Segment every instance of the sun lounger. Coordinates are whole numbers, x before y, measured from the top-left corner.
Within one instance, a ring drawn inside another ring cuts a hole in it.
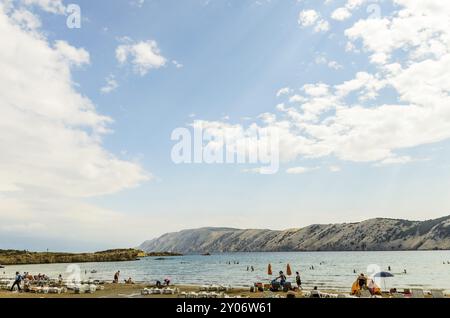
[[[445,296],[442,290],[440,290],[432,289],[431,292],[432,297],[435,298],[445,298]]]
[[[187,294],[187,298],[198,298],[198,294],[195,292],[190,292]]]
[[[175,289],[169,288],[165,288],[162,293],[164,294],[168,294],[171,295],[175,294]]]
[[[57,287],[50,287],[49,286],[48,293],[53,294],[61,294],[61,289]]]
[[[413,298],[425,298],[425,297],[424,293],[422,289],[417,289],[417,288],[415,289],[411,289],[412,297]]]
[[[89,285],[88,286],[86,289],[86,293],[95,293],[97,289],[97,286],[93,284]]]
[[[162,290],[157,288],[153,288],[149,291],[151,291],[151,294],[162,294]]]

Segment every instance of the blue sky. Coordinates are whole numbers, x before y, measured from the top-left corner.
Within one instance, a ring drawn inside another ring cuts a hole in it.
[[[6,53],[0,57],[20,74],[32,71],[19,69],[23,63],[43,64],[34,75],[62,69],[41,83],[60,81],[65,85],[60,95],[49,89],[62,102],[76,100],[72,109],[56,106],[44,115],[46,124],[62,124],[52,136],[65,136],[67,130],[83,133],[96,156],[86,157],[78,141],[61,141],[61,152],[48,153],[46,136],[10,155],[18,162],[11,168],[6,160],[3,164],[6,181],[0,187],[0,199],[5,207],[0,213],[7,221],[0,231],[1,247],[76,250],[138,245],[142,240],[170,231],[206,226],[285,229],[317,223],[349,222],[378,217],[425,219],[443,216],[450,212],[449,133],[448,82],[435,83],[432,79],[448,78],[449,62],[448,32],[445,28],[447,7],[420,6],[408,0],[380,1],[357,0],[341,1],[249,0],[131,1],[54,1],[62,6],[53,7],[46,1],[24,1],[3,2],[2,22],[17,33],[13,40],[17,50],[27,50],[13,59]],[[258,165],[185,164],[175,165],[171,159],[171,150],[175,143],[170,137],[175,128],[188,127],[196,121],[226,127],[231,124],[244,129],[254,123],[260,127],[290,125],[282,135],[281,155],[283,159],[278,173],[270,175],[256,173]],[[65,5],[79,4],[82,20],[81,29],[69,29],[66,25]],[[442,24],[429,26],[433,34],[426,37],[419,28],[405,33],[401,27],[417,24],[417,16],[426,24],[442,17]],[[86,106],[77,96],[85,96],[92,106],[91,115],[107,116],[111,121],[79,119]],[[33,96],[31,80],[14,81],[5,77],[0,82],[22,87],[25,95]],[[144,53],[154,54],[147,63],[132,62],[140,53],[134,50],[140,44],[144,45]],[[6,134],[4,146],[23,143],[19,133]],[[7,107],[25,109],[12,94],[3,98]],[[48,164],[33,165],[25,160],[31,153]],[[33,46],[45,48],[49,57],[33,56]],[[38,96],[39,104],[27,111],[34,114],[38,107],[46,109],[45,98]],[[19,35],[36,39],[36,43],[21,44]],[[42,24],[31,27],[30,17],[23,12],[28,12]],[[56,159],[68,153],[76,154],[77,159]],[[104,90],[108,77],[115,84]],[[121,61],[118,52],[121,47],[126,56]],[[22,171],[28,172],[28,178],[18,177]],[[70,207],[62,217],[59,210]],[[96,132],[106,127],[110,133]],[[398,13],[416,13],[406,17]],[[266,121],[260,114],[270,115]]]

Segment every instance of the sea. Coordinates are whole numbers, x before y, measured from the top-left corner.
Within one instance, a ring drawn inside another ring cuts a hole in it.
[[[371,277],[380,272],[390,272],[394,277],[374,279],[384,289],[396,288],[401,289],[406,288],[441,289],[450,292],[450,251],[382,251],[378,252],[280,252],[258,253],[226,253],[207,256],[189,255],[174,257],[145,257],[135,261],[98,263],[26,265],[8,266],[0,270],[0,277],[13,277],[15,272],[28,272],[34,275],[42,272],[55,279],[61,273],[65,279],[97,280],[112,281],[114,273],[119,270],[121,281],[130,277],[135,281],[153,283],[169,278],[173,284],[192,285],[218,284],[236,287],[250,287],[256,282],[268,283],[281,271],[286,272],[289,263],[293,275],[287,278],[295,283],[295,271],[300,272],[303,288],[311,288],[315,286],[323,290],[350,290],[353,283],[361,272]],[[268,264],[271,264],[272,275],[268,274]]]

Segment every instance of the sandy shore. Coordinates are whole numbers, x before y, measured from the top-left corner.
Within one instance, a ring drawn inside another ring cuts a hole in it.
[[[70,290],[66,293],[60,294],[44,294],[11,292],[4,290],[0,290],[0,298],[144,298],[178,298],[178,295],[148,295],[142,296],[141,291],[145,288],[150,288],[155,287],[148,284],[111,284],[109,283],[104,285],[104,290],[98,290],[92,294],[76,294]],[[226,294],[232,296],[254,297],[258,298],[258,294],[249,292],[248,289],[236,288]],[[185,286],[177,285],[175,286],[171,286],[172,288],[176,287],[182,292],[199,292],[199,286]]]
[[[178,295],[148,295],[142,296],[141,291],[145,288],[149,288],[154,287],[147,284],[134,284],[130,285],[124,284],[105,284],[103,290],[99,290],[92,294],[76,294],[72,291],[62,294],[47,294],[25,293],[11,292],[3,290],[0,291],[0,298],[178,298]],[[280,292],[275,293],[269,292],[250,292],[248,288],[235,288],[231,291],[225,293],[232,297],[241,296],[239,297],[258,298],[266,298],[270,295],[280,295],[277,297],[285,298],[288,293]],[[187,286],[177,285],[172,287],[178,288],[180,292],[199,292],[199,286]],[[349,294],[349,292],[338,291],[322,290],[322,292],[332,293]],[[303,292],[295,292],[296,298],[300,298],[304,297]],[[389,297],[389,295],[384,295],[384,297]]]

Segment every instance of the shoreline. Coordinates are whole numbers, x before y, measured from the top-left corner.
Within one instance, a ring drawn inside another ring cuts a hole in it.
[[[121,283],[117,284],[109,283],[104,283],[104,289],[95,291],[94,293],[75,293],[69,289],[66,293],[56,294],[44,293],[16,292],[12,292],[5,290],[0,290],[0,299],[25,298],[103,298],[173,298],[177,299],[190,298],[187,294],[201,293],[202,289],[202,285],[171,285],[170,288],[175,288],[178,292],[173,294],[142,295],[142,290],[156,287],[151,284],[125,284]],[[290,292],[272,292],[268,291],[258,292],[251,292],[249,288],[233,288],[220,295],[213,298],[248,298],[252,299],[271,298],[287,298],[288,293],[295,296],[294,298],[309,298],[312,289]],[[351,298],[349,290],[345,291],[329,290],[325,288],[319,291],[324,295],[330,295],[323,298],[337,298],[338,295],[346,295]],[[392,298],[390,294],[384,292],[379,298]],[[428,291],[424,290],[425,294],[425,298],[432,298]],[[445,298],[450,298],[450,295],[445,295]]]

